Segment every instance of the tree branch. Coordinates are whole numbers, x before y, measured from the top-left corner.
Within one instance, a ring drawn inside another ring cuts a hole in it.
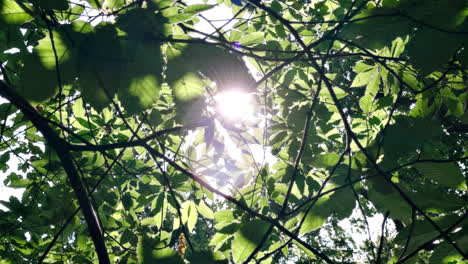
[[[385,230],[386,222],[388,218],[390,212],[388,210],[384,217],[381,228],[381,234],[379,246],[376,260],[376,264],[378,264],[380,263],[383,247],[383,246],[385,239]]]
[[[105,244],[102,227],[100,226],[98,216],[90,201],[83,182],[78,173],[74,164],[66,141],[59,137],[55,131],[50,127],[29,103],[15,92],[12,88],[2,81],[0,81],[0,95],[3,96],[23,112],[40,132],[41,132],[50,146],[56,151],[77,198],[88,226],[89,231],[95,247],[99,260],[100,264],[110,264],[110,261]]]
[[[132,141],[130,141],[115,143],[99,145],[95,145],[90,143],[86,145],[81,145],[69,144],[68,148],[73,151],[104,151],[116,149],[121,148],[126,148],[130,147],[143,146],[149,141],[155,139],[160,136],[166,134],[180,131],[186,129],[190,129],[207,126],[209,123],[207,119],[198,123],[184,126],[178,126],[166,129],[160,130],[155,132],[149,136],[143,138],[139,138]]]
[[[177,170],[191,178],[201,185],[201,186],[218,195],[242,209],[249,214],[260,219],[268,222],[272,224],[277,228],[288,236],[292,238],[303,246],[328,263],[334,263],[328,256],[322,253],[318,250],[302,240],[296,235],[280,224],[275,220],[269,217],[259,213],[249,207],[231,196],[227,195],[215,188],[210,185],[204,181],[198,176],[193,173],[182,167],[171,159],[162,154],[153,148],[146,147],[147,151],[151,153],[155,156],[162,159]]]
[[[419,247],[403,258],[402,258],[395,263],[396,264],[404,263],[414,256],[422,250],[433,243],[435,241],[442,238],[443,234],[442,233],[440,234],[434,238],[429,240],[425,243],[423,244]],[[468,211],[466,211],[457,221],[443,232],[444,234],[448,234],[452,231],[466,219],[468,215]],[[466,259],[467,259],[465,255],[464,257]]]

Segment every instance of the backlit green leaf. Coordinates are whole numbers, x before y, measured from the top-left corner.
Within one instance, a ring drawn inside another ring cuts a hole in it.
[[[207,251],[197,251],[193,253],[192,253],[188,259],[189,260],[191,264],[219,264],[228,263],[228,260],[223,257],[222,254],[219,254]]]
[[[351,87],[357,87],[364,86],[369,83],[369,80],[372,75],[374,71],[372,70],[368,70],[370,71],[359,72],[361,73],[357,74],[353,81],[351,85]]]
[[[376,96],[379,90],[380,80],[380,74],[378,69],[377,67],[372,70],[372,73],[369,77],[369,81],[367,85],[365,93],[370,95],[374,97]]]
[[[196,4],[194,5],[186,6],[188,7],[184,8],[183,11],[185,13],[199,13],[210,9],[214,7],[216,5],[202,4]]]
[[[261,43],[264,39],[264,33],[260,32],[254,32],[243,36],[240,40],[240,44],[246,46]]]
[[[187,227],[189,231],[193,230],[196,224],[198,217],[198,212],[196,206],[193,201],[185,201],[181,206],[182,222],[187,224]]]
[[[411,217],[411,208],[409,204],[395,191],[389,194],[385,194],[371,189],[368,194],[370,199],[378,210],[383,213],[390,212],[390,217],[396,219],[403,221],[408,221]]]
[[[218,223],[227,222],[231,222],[235,219],[231,210],[222,210],[220,211],[219,211],[214,214],[214,218]]]
[[[355,199],[353,194],[351,190],[348,188],[333,192],[332,194],[328,194],[319,198],[310,210],[308,209],[304,222],[301,227],[299,233],[304,234],[316,229],[320,228],[332,214],[332,213],[336,213],[339,219],[347,217],[351,214],[355,206]]]
[[[212,210],[202,201],[201,200],[197,207],[200,214],[204,217],[210,219],[214,219],[214,214]]]
[[[259,243],[261,241],[270,224],[261,220],[253,220],[242,225],[240,229],[235,233],[234,238],[231,245],[231,250],[233,258],[235,263],[242,263],[255,249]]]
[[[144,109],[149,108],[152,104],[156,102],[159,96],[160,86],[160,82],[153,74],[149,74],[141,77],[134,76],[131,80],[129,86],[125,87],[119,90],[119,98],[122,103],[127,111],[132,114],[136,113]]]
[[[365,94],[359,101],[359,105],[362,110],[366,113],[369,113],[375,110],[377,106],[374,104],[373,100],[373,96],[369,95],[371,94]]]
[[[45,68],[51,70],[56,68],[56,56],[59,65],[65,63],[71,59],[73,55],[72,53],[72,49],[68,47],[69,43],[67,43],[63,40],[61,35],[56,31],[53,35],[53,44],[50,37],[48,36],[44,38],[39,41],[39,45],[34,48],[34,50],[37,54],[41,62]],[[55,52],[53,51],[55,47]]]
[[[195,73],[189,73],[184,76],[178,80],[172,85],[174,93],[176,99],[180,101],[185,102],[201,97],[204,93],[204,83]]]
[[[13,0],[4,0],[0,2],[0,25],[3,24],[18,25],[23,23],[31,19],[32,17],[19,5]]]
[[[435,181],[435,182],[443,185],[448,187],[462,190],[466,190],[465,178],[461,172],[457,164],[453,162],[445,163],[439,163],[425,162],[423,163],[419,163],[415,165],[421,174],[430,179]]]
[[[300,234],[304,234],[321,227],[326,221],[328,216],[324,216],[322,215],[316,214],[312,211],[310,211],[306,216],[303,225],[302,225],[300,230]]]
[[[340,155],[336,153],[325,153],[327,154],[322,154],[317,156],[312,160],[311,164],[316,167],[322,168],[329,167],[336,165],[340,158]]]
[[[146,237],[138,237],[137,254],[139,263],[144,264],[151,264],[155,263],[168,264],[182,264],[184,263],[176,251],[167,246],[161,243],[158,243],[157,239],[153,239]]]

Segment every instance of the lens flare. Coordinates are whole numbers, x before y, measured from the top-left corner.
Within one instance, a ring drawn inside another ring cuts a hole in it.
[[[249,117],[253,114],[253,109],[251,100],[251,94],[235,90],[229,90],[231,91],[222,92],[215,96],[217,112],[224,118],[228,120],[233,122],[243,120]]]

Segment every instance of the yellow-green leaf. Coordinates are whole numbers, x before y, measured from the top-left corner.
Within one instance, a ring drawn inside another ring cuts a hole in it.
[[[264,35],[265,36],[263,32],[252,32],[254,33],[249,33],[243,36],[240,40],[240,44],[245,46],[257,44],[261,43],[264,39]]]
[[[3,0],[1,1],[0,2],[0,26],[3,22],[4,24],[15,25],[19,25],[26,22],[32,18],[24,9],[13,0]]]

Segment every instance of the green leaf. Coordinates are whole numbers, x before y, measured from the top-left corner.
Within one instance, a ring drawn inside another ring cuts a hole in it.
[[[85,1],[89,3],[91,7],[99,9],[103,6],[102,5],[103,0],[87,0]]]
[[[204,217],[210,219],[214,219],[214,214],[212,210],[203,202],[203,200],[198,204],[197,209],[198,207],[198,212]]]
[[[32,2],[44,9],[56,10],[63,11],[68,9],[69,5],[67,0],[33,0]]]
[[[368,195],[370,199],[378,210],[383,213],[390,212],[390,217],[394,219],[398,219],[402,221],[408,221],[411,217],[411,207],[406,201],[401,198],[400,194],[395,191],[389,194],[385,194],[377,191],[373,189],[369,189]]]
[[[444,2],[434,1],[407,0],[405,1],[400,1],[397,6],[403,14],[407,15],[421,23],[431,25],[424,28],[432,28],[430,27],[440,28],[448,31],[456,29],[461,24],[465,21],[467,8],[465,0],[452,0],[449,5]]]
[[[284,141],[284,140],[288,135],[287,131],[282,131],[276,134],[271,138],[270,143],[271,145],[275,145],[280,143]]]
[[[108,105],[117,92],[120,101],[129,114],[134,114],[150,107],[158,101],[162,75],[163,59],[159,45],[151,45],[134,40],[120,40],[116,28],[109,24],[97,27],[97,31],[88,30],[89,24],[80,25],[80,23],[74,23],[70,26],[65,26],[64,30],[68,31],[67,37],[73,45],[69,44],[67,49],[63,47],[58,55],[66,59],[72,54],[75,60],[79,86],[85,102],[89,103],[97,109],[101,109]],[[52,64],[50,49],[39,49],[47,66]],[[72,45],[74,50],[69,50]]]
[[[179,14],[172,16],[168,16],[167,18],[169,23],[170,23],[174,24],[191,20],[194,16],[194,14],[190,13],[186,13],[188,14]]]
[[[339,99],[346,97],[348,95],[344,90],[337,87],[333,87],[333,89],[338,100]],[[332,98],[328,90],[329,89],[322,89],[320,93],[320,96],[324,98],[326,102],[332,102]]]
[[[235,219],[233,214],[231,210],[223,210],[219,211],[214,214],[214,218],[218,224],[219,223],[227,222],[229,223],[233,221]]]
[[[138,261],[141,264],[151,264],[155,263],[168,264],[183,264],[184,262],[177,253],[177,252],[161,243],[157,239],[153,239],[146,237],[140,236],[138,239],[137,251]]]
[[[232,236],[234,235],[230,234],[226,234],[222,233],[219,232],[214,235],[210,241],[209,246],[215,246],[215,250],[217,250]]]
[[[351,22],[345,25],[341,33],[346,39],[350,39],[362,47],[372,49],[380,49],[386,46],[390,47],[393,40],[400,36],[404,36],[412,31],[412,21],[398,15],[400,11],[396,8],[380,7],[377,8],[365,9],[351,20]]]
[[[325,223],[328,217],[329,216],[320,215],[311,210],[306,216],[304,220],[304,222],[300,229],[300,234],[302,235],[319,228]]]
[[[228,263],[228,260],[225,259],[223,255],[219,253],[215,253],[208,251],[194,251],[196,252],[192,253],[188,259],[190,263],[191,264],[219,264]]]
[[[419,172],[427,178],[435,181],[435,182],[448,187],[462,190],[466,190],[467,186],[466,187],[465,179],[458,166],[455,162],[445,163],[439,163],[425,162],[423,163],[419,163],[415,165]]]
[[[178,81],[183,77],[187,75],[198,78],[195,73],[199,72],[216,83],[218,90],[225,90],[234,88],[248,92],[253,92],[253,85],[255,81],[250,74],[244,62],[238,57],[221,48],[211,45],[189,44],[180,51],[174,52],[167,65],[166,80],[170,85]],[[195,81],[197,84],[201,81]]]
[[[464,68],[464,69],[468,69],[468,50],[464,49],[461,53],[459,57],[458,57],[460,62]]]
[[[464,262],[463,257],[459,252],[454,249],[452,245],[445,241],[444,241],[435,249],[429,260],[429,264],[455,264]],[[468,248],[468,236],[464,236],[456,241],[457,244],[462,250]]]
[[[120,85],[118,93],[120,100],[127,111],[131,114],[135,114],[151,107],[158,100],[162,82],[162,75],[163,59],[159,45],[140,44],[136,42],[127,42],[128,46],[123,46],[123,60],[128,60],[130,61],[115,70],[123,70],[120,76]],[[138,49],[137,53],[128,50],[133,48]]]
[[[381,80],[379,70],[378,66],[377,68],[376,66],[369,77],[369,81],[367,85],[365,93],[370,95],[374,98],[377,94],[379,90],[380,80]]]
[[[216,5],[204,4],[197,4],[193,5],[190,5],[183,9],[183,13],[194,13],[194,14],[202,12],[213,8]]]
[[[56,68],[56,62],[54,50],[54,47],[59,65],[68,62],[72,58],[73,54],[71,54],[72,50],[67,46],[70,44],[63,40],[61,35],[57,31],[53,31],[53,44],[50,37],[48,36],[40,40],[38,44],[34,49],[34,52],[36,52],[41,62],[46,69],[52,70]]]
[[[368,94],[362,96],[359,101],[359,105],[363,112],[368,113],[373,112],[377,107],[377,105],[372,101],[374,101],[374,97],[372,95]]]
[[[119,98],[126,110],[131,114],[135,114],[140,112],[144,109],[150,108],[159,98],[160,83],[156,76],[152,74],[149,74],[144,76],[131,76],[134,77],[130,79],[128,86],[119,89]]]
[[[247,46],[261,43],[264,39],[264,33],[260,32],[253,32],[245,35],[240,39],[240,44],[244,46]]]
[[[383,144],[384,152],[387,160],[395,162],[414,153],[415,150],[422,147],[427,142],[438,137],[442,133],[440,124],[429,119],[405,117],[406,116],[400,116],[396,118],[396,122],[388,127],[385,132]]]
[[[155,218],[153,217],[148,217],[146,218],[145,218],[140,221],[141,225],[146,226],[155,226],[156,224]]]
[[[11,188],[26,188],[30,184],[30,180],[26,179],[25,179],[19,175],[13,172],[9,175],[8,176],[6,182],[8,182],[7,186]],[[5,157],[9,157],[7,156],[2,156]],[[8,154],[10,153],[6,153],[4,154]]]
[[[440,234],[429,221],[425,220],[415,221],[413,228],[411,232],[411,238],[409,242],[407,250],[411,252],[425,243],[435,238]],[[444,230],[448,228],[452,225],[458,220],[460,216],[454,215],[447,215],[449,216],[437,217],[433,217],[432,219],[438,226]],[[406,226],[398,233],[393,242],[403,246],[407,243],[406,242],[411,228],[410,226]],[[461,223],[465,222],[466,224],[466,220]]]
[[[351,215],[352,211],[355,206],[355,198],[353,193],[350,188],[345,188],[326,195],[319,198],[315,204],[307,213],[304,222],[301,227],[299,233],[302,235],[316,229],[320,228],[334,212],[338,218],[338,219],[342,219]]]
[[[283,81],[283,85],[287,87],[289,87],[289,86],[292,82],[296,76],[298,71],[295,69],[289,69],[284,76]]]
[[[192,201],[185,201],[181,206],[181,212],[182,222],[187,224],[187,227],[190,232],[193,230],[196,224],[198,217],[198,212],[195,203]]]
[[[126,211],[130,210],[133,204],[133,199],[131,195],[129,194],[131,193],[125,193],[122,197],[122,203]],[[145,224],[143,224],[143,221],[142,222],[142,223],[144,226]]]
[[[275,31],[278,36],[278,37],[282,38],[286,38],[287,36],[286,32],[283,25],[279,24],[280,25],[275,25]]]
[[[228,40],[232,42],[237,41],[239,41],[241,39],[242,35],[241,31],[236,30],[232,30],[229,32],[229,36]]]
[[[129,44],[135,45],[135,41],[139,41],[136,43],[143,45],[148,44],[148,37],[158,37],[169,34],[167,26],[166,28],[167,19],[158,13],[156,14],[149,9],[132,9],[117,17],[116,26],[120,29],[124,31],[130,38],[128,39],[131,40]],[[144,52],[138,51],[138,54],[145,55]],[[159,44],[157,43],[153,42],[150,44]]]
[[[311,165],[315,167],[322,168],[331,167],[336,165],[340,158],[340,155],[336,153],[328,153],[324,154],[321,154],[317,156],[312,160]]]
[[[18,88],[18,92],[26,99],[34,102],[41,102],[51,97],[58,91],[57,78],[55,71],[45,68],[42,63],[37,56],[32,55],[28,55],[24,60],[25,65],[21,73],[21,82]],[[38,81],[38,80],[40,80],[40,85]]]
[[[410,41],[407,50],[409,58],[409,62],[413,64],[416,68],[420,70],[420,73],[424,76],[444,66],[455,53],[462,43],[462,39],[440,31],[428,28],[424,28],[416,31],[415,35]],[[431,56],[427,56],[427,54],[431,54]]]
[[[28,21],[33,18],[28,14],[28,13],[13,0],[2,0],[0,3],[0,25],[4,24],[11,25],[19,25],[24,23]]]
[[[7,152],[0,155],[0,164],[6,164],[10,158],[10,153]]]
[[[366,71],[358,73],[355,77],[351,85],[351,87],[359,87],[367,85],[369,82],[369,80],[372,75],[374,71],[375,70],[368,70],[370,71]]]
[[[113,10],[114,9],[118,9],[122,7],[126,4],[126,0],[105,0],[103,4],[103,7],[107,9]]]
[[[315,254],[301,244],[295,240],[291,241],[300,249],[311,259],[316,259],[316,258]]]
[[[234,238],[231,245],[231,250],[233,258],[235,263],[242,263],[255,249],[261,241],[269,226],[269,223],[261,220],[254,220],[247,223],[243,224],[239,230],[235,233]]]
[[[162,124],[163,122],[162,116],[160,112],[156,109],[152,109],[150,114],[148,119],[149,119],[150,124],[156,127]]]
[[[187,73],[187,74],[175,82],[171,85],[173,89],[175,98],[180,101],[185,102],[193,100],[203,96],[204,92],[204,84],[202,80],[196,74],[192,73]]]

